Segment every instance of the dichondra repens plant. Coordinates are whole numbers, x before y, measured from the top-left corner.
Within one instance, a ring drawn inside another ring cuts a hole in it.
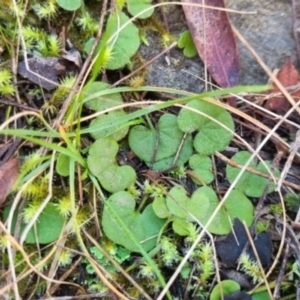
[[[121,245],[131,251],[142,253],[142,249],[138,245],[141,241],[143,249],[152,250],[157,244],[161,246],[161,255],[162,261],[166,267],[176,267],[181,256],[176,246],[166,237],[162,236],[161,239],[157,240],[158,235],[161,235],[160,231],[168,219],[183,218],[187,222],[194,222],[190,214],[197,216],[198,205],[190,209],[188,205],[184,202],[180,202],[186,192],[182,189],[178,187],[172,187],[162,184],[152,184],[145,182],[142,192],[137,193],[132,190],[132,185],[136,180],[135,178],[128,186],[124,186],[124,179],[121,180],[121,185],[114,185],[120,180],[115,180],[107,185],[103,184],[109,168],[113,168],[112,176],[118,174],[117,170],[123,168],[116,164],[116,156],[118,145],[112,138],[100,138],[89,148],[88,159],[88,163],[91,173],[99,178],[100,185],[111,195],[104,203],[104,207],[103,211],[100,215],[101,224],[107,237],[114,242]],[[38,229],[38,233],[41,232],[43,222],[49,223],[48,217],[61,216],[53,222],[57,224],[63,224],[64,220],[74,217],[73,203],[74,199],[66,194],[62,194],[58,193],[53,195],[57,200],[47,206],[44,212],[39,218]],[[202,271],[201,283],[207,281],[213,271],[213,265],[211,262],[211,257],[205,254],[199,263],[199,267]],[[153,289],[161,285],[158,280],[157,270],[153,269],[153,264],[147,263],[139,271],[141,276],[146,276],[147,267],[154,272],[155,278],[151,275]],[[87,223],[89,220],[90,211],[83,208],[78,211],[78,216],[77,221],[79,227]],[[28,194],[37,195],[36,188],[42,189],[45,186],[45,191],[39,194],[42,198],[47,196],[47,183],[49,178],[45,177],[44,184],[32,185],[31,190]],[[137,194],[141,194],[141,197],[145,197],[146,203],[143,210],[139,213],[135,213]],[[164,208],[166,215],[156,215],[156,208],[150,203],[159,198]],[[38,161],[38,157],[32,156],[32,163],[25,164],[23,174],[28,174]],[[62,227],[53,236],[44,237],[38,234],[38,241],[48,242],[57,239]],[[25,214],[35,214],[30,211],[35,204],[40,205],[40,202],[31,201],[27,207]],[[62,256],[61,264],[67,264],[71,258],[68,255]],[[212,191],[208,187],[204,187],[209,199],[212,200]],[[27,242],[36,241],[36,236],[29,236]],[[71,158],[65,162],[69,165],[75,158]],[[238,198],[242,197],[241,193],[236,192]],[[196,231],[194,230],[188,236],[194,235]],[[196,197],[192,202],[197,203],[198,199]],[[184,215],[178,211],[187,211]],[[206,253],[206,247],[203,247],[203,253]],[[104,161],[99,165],[94,162]],[[126,170],[127,177],[126,180],[130,179]],[[151,224],[151,226],[144,226],[144,224]],[[67,176],[74,174],[69,172]],[[106,145],[98,148],[101,144]],[[123,190],[128,189],[129,193]],[[201,223],[206,223],[202,219]],[[212,210],[216,208],[213,205]],[[180,209],[176,206],[179,205]]]
[[[168,272],[176,269],[204,226],[208,224],[207,231],[217,235],[223,235],[231,232],[231,225],[235,218],[239,218],[249,226],[253,223],[254,207],[250,197],[259,197],[267,185],[267,181],[260,182],[257,190],[245,183],[257,184],[258,178],[246,172],[229,195],[225,203],[219,207],[223,195],[214,190],[215,176],[211,157],[217,151],[223,151],[232,140],[234,129],[233,118],[224,108],[204,100],[222,94],[245,91],[241,88],[186,97],[164,102],[153,102],[128,108],[128,104],[123,98],[122,92],[157,92],[159,88],[143,87],[144,73],[128,81],[129,87],[114,88],[110,87],[110,72],[104,79],[109,82],[100,81],[99,77],[107,70],[111,71],[135,65],[132,59],[140,45],[139,28],[122,9],[124,5],[132,16],[138,14],[136,2],[129,1],[117,1],[116,9],[108,14],[102,36],[94,54],[91,72],[73,98],[61,123],[57,127],[46,122],[42,114],[33,114],[37,121],[32,125],[41,127],[16,130],[7,128],[2,133],[17,136],[42,147],[42,151],[30,156],[23,155],[20,173],[13,195],[22,191],[22,205],[14,205],[18,208],[13,213],[11,203],[4,209],[3,216],[5,220],[10,219],[12,235],[19,228],[22,243],[34,248],[36,244],[49,245],[54,242],[60,247],[44,265],[45,275],[50,270],[67,267],[81,254],[85,255],[84,264],[85,285],[91,290],[105,291],[113,279],[119,281],[129,294],[140,294],[140,290],[128,283],[119,268],[101,250],[102,246],[113,261],[126,266],[130,276],[139,278],[141,286],[149,289],[154,294],[165,286]],[[53,26],[57,17],[63,12],[63,1],[47,1],[39,3],[29,0],[30,14],[35,16],[35,25],[24,17],[21,33],[25,41],[27,53],[34,57],[60,57],[62,49],[58,35],[46,30],[47,26],[37,26],[38,22]],[[213,248],[209,241],[203,241],[195,249],[180,276],[183,281],[190,277],[189,292],[201,297],[207,296],[210,287],[209,282],[215,271]],[[79,42],[87,55],[98,29],[98,20],[81,2],[80,11],[75,13],[70,35],[79,28],[83,33]],[[47,99],[40,109],[48,116],[55,117],[78,78],[74,75],[62,77],[58,87],[52,92],[40,91]],[[0,94],[12,96],[16,91],[11,70],[0,67]],[[242,263],[244,272],[259,279],[254,263],[246,260]],[[154,17],[151,22],[162,35],[165,47],[173,37],[163,30]],[[245,164],[250,153],[239,152],[232,159],[240,164]],[[144,180],[141,169],[150,169],[161,178]],[[237,177],[237,169],[228,166],[225,173],[230,183]],[[254,162],[251,166],[266,174],[268,168]],[[177,116],[169,107],[178,104],[182,104]],[[42,257],[48,254],[46,250],[39,246],[36,252]],[[90,229],[95,235],[93,245],[86,229]],[[119,155],[122,150],[125,154],[125,163],[121,164]],[[8,243],[1,235],[0,244],[4,249]],[[144,19],[152,14],[150,10],[139,17]],[[168,93],[177,95],[182,92],[163,89]],[[102,279],[99,274],[103,267],[107,273]],[[143,3],[143,7],[150,7],[152,3]],[[275,190],[271,183],[268,193]],[[217,208],[217,215],[209,220]],[[13,10],[10,5],[6,5],[7,10]]]

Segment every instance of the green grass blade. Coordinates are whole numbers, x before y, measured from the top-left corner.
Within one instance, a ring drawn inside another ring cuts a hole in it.
[[[188,102],[192,100],[198,99],[211,98],[217,96],[222,96],[227,95],[231,93],[250,92],[260,92],[270,88],[270,86],[242,86],[220,90],[213,91],[200,94],[193,94],[190,96],[168,101],[162,103],[150,105],[149,106],[124,116],[117,119],[112,123],[111,121],[97,126],[82,129],[81,133],[84,134],[94,132],[100,130],[106,129],[112,126],[117,126],[121,124],[126,123],[132,120],[153,112],[158,110],[167,108],[176,104],[183,104]],[[109,89],[105,91],[110,91]]]
[[[203,97],[215,97],[224,95],[244,93],[258,93],[269,90],[273,87],[267,85],[256,85],[252,86],[239,86],[207,92],[201,94],[197,94],[185,91],[170,88],[162,87],[143,86],[138,88],[123,87],[111,88],[104,90],[98,92],[84,97],[84,103],[95,98],[103,96],[117,93],[128,92],[136,92],[143,91],[164,93],[181,96],[188,96],[197,95]]]

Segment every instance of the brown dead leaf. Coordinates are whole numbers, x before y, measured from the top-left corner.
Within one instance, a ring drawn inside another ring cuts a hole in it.
[[[152,181],[150,182],[155,182],[162,176],[161,172],[160,172],[153,170],[145,170],[143,173],[143,175],[148,179]]]
[[[0,165],[0,191],[1,189],[0,198],[0,206],[2,206],[13,184],[14,184],[19,172],[19,159],[17,158],[13,158],[4,163],[4,164]]]
[[[199,55],[205,64],[210,74],[220,87],[229,87],[234,86],[238,83],[239,77],[239,63],[237,47],[233,32],[226,12],[215,9],[183,5],[183,8],[187,22],[189,28]],[[185,0],[184,3],[202,4],[215,7],[225,8],[224,0]]]
[[[298,83],[299,79],[299,74],[297,70],[293,64],[291,57],[289,57],[279,71],[276,77],[281,83],[286,88],[294,86]],[[265,108],[271,111],[273,111],[279,114],[285,114],[288,110],[290,108],[290,104],[288,100],[284,96],[280,94],[271,98],[266,101]],[[296,103],[300,97],[300,91],[298,90],[290,93],[295,99]],[[278,87],[274,83],[271,93],[279,93],[280,91]]]

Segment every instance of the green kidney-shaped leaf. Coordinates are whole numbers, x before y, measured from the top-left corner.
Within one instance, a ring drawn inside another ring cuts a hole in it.
[[[170,213],[166,204],[165,198],[163,197],[156,197],[152,203],[153,209],[156,215],[160,218],[168,218],[170,215]]]
[[[157,170],[163,170],[172,167],[174,159],[179,148],[180,150],[179,156],[176,162],[177,166],[183,165],[189,158],[192,154],[192,142],[190,134],[187,136],[181,150],[180,147],[184,134],[178,127],[177,122],[177,116],[170,114],[163,114],[158,122],[157,130],[153,129],[149,129],[141,125],[134,126],[130,131],[129,136],[129,145],[133,152],[149,166]],[[153,165],[151,165],[154,158]]]
[[[157,135],[156,130],[149,129],[144,126],[140,125],[134,126],[130,132],[129,139],[129,144],[132,150],[143,160],[148,163],[152,160],[154,152],[156,152],[156,160],[160,160],[175,154],[178,147],[178,142],[180,142],[182,138],[183,134],[180,130],[174,130],[174,125],[176,126],[177,119],[175,115],[165,114],[160,117],[158,124],[159,135]]]
[[[268,193],[275,191],[275,184],[273,183],[269,184],[268,181],[268,179],[251,173],[246,171],[241,177],[235,186],[235,189],[239,190],[243,192],[247,195],[251,197],[260,197],[264,192],[265,188],[269,185]],[[240,151],[233,156],[231,159],[241,165],[245,165],[251,156],[251,153],[244,151]],[[242,169],[237,168],[227,165],[226,170],[227,177],[230,183],[232,183],[238,175]],[[253,168],[263,173],[268,174],[266,167],[260,162],[257,166],[253,160],[249,165],[249,167]],[[266,162],[267,166],[271,169],[272,168],[270,162]],[[277,169],[274,174],[275,176],[279,176],[279,172]]]
[[[56,166],[56,170],[59,175],[64,176],[69,176],[69,175],[70,157],[64,154],[60,153],[57,158]]]
[[[213,288],[213,289],[210,296],[210,300],[220,300],[222,294],[224,295],[228,295],[232,293],[240,290],[240,285],[236,282],[232,280],[223,280]],[[222,288],[222,292],[221,294],[221,290]]]
[[[134,170],[131,166],[118,166],[116,159],[117,152],[119,147],[117,143],[113,140],[108,138],[98,139],[90,148],[89,153],[87,160],[88,167],[92,174],[96,176],[104,189],[112,193],[124,190],[136,182],[136,174]]]
[[[98,139],[102,138],[109,137],[116,141],[123,139],[127,135],[129,128],[128,126],[124,126],[119,125],[110,127],[105,129],[101,129],[101,126],[103,123],[110,122],[110,120],[113,125],[114,120],[118,119],[126,114],[122,109],[118,110],[115,110],[99,116],[92,121],[89,126],[91,135],[94,139]],[[123,102],[121,94],[116,93],[109,95],[96,97],[88,101],[85,101],[85,106],[92,110],[98,111],[102,111],[122,104]],[[96,93],[109,88],[109,84],[102,82],[95,82],[88,84],[84,91],[84,96],[87,97],[91,96]]]
[[[234,130],[234,124],[231,115],[224,109],[213,104],[200,100],[193,100],[185,106],[191,108],[205,114],[203,115],[183,108],[180,112],[178,118],[178,124],[180,129],[184,132],[191,133],[195,131],[199,131],[194,139],[194,146],[197,152],[202,155],[210,155],[216,152],[225,149],[230,143],[233,134],[224,128],[227,128],[232,131]],[[222,126],[212,120],[217,120]],[[210,119],[205,116],[206,115],[213,119]]]
[[[66,10],[73,11],[77,10],[81,5],[81,1],[83,0],[56,0],[56,1],[60,7]]]
[[[182,186],[175,186],[170,191],[166,199],[167,206],[171,214],[189,221],[195,221],[194,216],[204,227],[207,223],[219,204],[219,200],[214,190],[206,186],[200,188],[195,191],[191,197],[188,197],[185,190]],[[220,234],[228,234],[231,230],[231,225],[235,218],[245,221],[248,226],[250,226],[253,220],[253,213],[254,211],[253,206],[249,199],[241,192],[233,190],[227,199],[225,203],[218,212],[208,227],[208,229],[211,233]]]
[[[123,67],[130,62],[130,58],[135,54],[139,47],[140,43],[139,32],[137,27],[130,21],[121,31],[119,31],[115,38],[114,38],[104,47],[112,47],[112,58],[108,62],[106,66],[107,69],[114,70]],[[122,26],[130,20],[124,13],[112,13],[108,19],[106,29],[102,39],[104,41],[108,41],[118,30]]]
[[[154,12],[154,8],[151,8],[151,0],[127,0],[127,6],[129,13],[133,16],[137,15],[138,14],[144,10],[149,8],[149,10],[138,16],[138,18],[143,19],[150,17],[153,13]]]
[[[36,244],[34,243],[46,244],[50,243],[58,239],[63,228],[65,219],[60,215],[57,209],[55,204],[50,203],[46,205],[43,211],[40,215],[37,222],[35,224],[37,236],[37,241],[35,238],[35,229],[31,228],[26,237],[25,242],[29,244]],[[18,217],[17,211],[13,214],[12,227],[12,233],[14,231]],[[4,211],[3,215],[4,219],[6,219],[12,206],[7,206]],[[24,230],[27,224],[21,223],[20,233],[21,235]]]
[[[135,207],[136,203],[132,195],[126,192],[119,192],[114,194],[105,202],[102,218],[103,229],[107,237],[115,243],[121,245],[131,251],[135,252],[139,252],[138,248],[134,243],[132,239],[133,238],[143,246],[144,250],[149,251],[153,249],[156,245],[156,238],[165,221],[157,217],[154,212],[151,204],[146,207],[142,213],[136,212]],[[130,231],[130,235],[126,232],[126,228]]]
[[[178,166],[182,166],[189,158],[192,154],[193,153],[192,144],[192,139],[191,135],[188,135],[185,140],[184,144],[180,151],[179,155],[176,158],[175,165]],[[147,165],[152,167],[155,170],[166,170],[172,167],[173,167],[174,163],[175,155],[156,161],[151,165],[151,163],[147,163]]]
[[[191,58],[197,55],[197,50],[193,41],[190,31],[186,30],[181,35],[178,41],[178,47],[184,49],[183,52],[186,57]]]
[[[102,111],[106,109],[110,108],[123,104],[123,100],[121,94],[119,93],[115,93],[113,94],[102,96],[98,96],[93,98],[88,101],[83,101],[85,102],[85,106],[92,110],[97,111]],[[87,85],[83,90],[85,98],[90,97],[94,94],[104,90],[109,89],[110,85],[108,83],[102,82],[97,82],[97,81]]]
[[[108,191],[113,193],[115,192],[124,190],[134,184],[136,180],[136,174],[133,168],[130,166],[125,165],[120,167],[114,164],[109,166],[109,168],[99,175],[98,174],[98,178],[102,186]]]
[[[214,175],[212,171],[213,166],[211,160],[208,156],[202,156],[198,154],[194,154],[189,160],[189,165],[193,170],[195,174],[194,175],[196,176],[192,176],[192,180],[199,185],[203,185],[208,184],[212,182],[214,178]]]
[[[115,120],[127,114],[122,110],[115,110],[105,114],[101,115],[96,118],[90,123],[89,128],[94,128],[92,132],[91,133],[92,137],[96,140],[97,139],[108,137],[116,141],[120,141],[122,139],[127,135],[129,128],[129,126],[125,126],[119,125],[111,126],[102,130],[101,125],[111,121],[112,125],[114,121]],[[99,130],[94,130],[98,127],[100,128]]]

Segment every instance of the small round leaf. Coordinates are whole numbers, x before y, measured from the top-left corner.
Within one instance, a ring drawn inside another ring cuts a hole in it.
[[[119,192],[114,194],[105,202],[102,218],[103,229],[107,237],[115,243],[121,245],[127,249],[134,252],[139,252],[139,250],[132,240],[132,238],[141,243],[146,252],[152,250],[156,245],[156,238],[165,221],[157,217],[154,212],[151,204],[146,207],[142,213],[135,212],[135,201],[131,194],[127,192]],[[129,236],[126,230],[130,230],[131,234]]]
[[[85,101],[85,106],[86,106],[90,109],[96,111],[100,111],[120,105],[124,102],[120,93],[114,93],[116,94],[112,94],[103,96],[97,96],[92,99],[88,100],[90,101]],[[84,89],[84,94],[85,98],[89,97],[89,98],[93,95],[98,93],[99,92],[104,90],[109,89],[110,85],[108,83],[96,81],[87,85]]]
[[[168,218],[170,215],[169,211],[167,207],[165,198],[161,197],[158,197],[154,199],[153,204],[153,209],[156,214],[159,218]]]
[[[107,62],[106,68],[110,70],[115,70],[123,67],[130,62],[130,58],[135,54],[138,49],[140,45],[140,41],[138,28],[130,21],[120,32],[119,28],[129,21],[129,18],[123,13],[115,13],[111,14],[107,22],[107,26],[105,32],[103,36],[103,41],[109,40],[113,34],[117,33],[115,38],[111,40],[108,46],[112,48],[112,58]]]
[[[197,50],[193,41],[190,31],[186,30],[181,35],[178,41],[178,47],[184,49],[183,52],[186,57],[191,58],[197,55]]]
[[[265,188],[269,185],[268,193],[275,191],[275,185],[274,183],[268,184],[268,179],[252,173],[246,171],[240,178],[235,186],[235,189],[239,190],[247,195],[251,197],[260,197],[264,192]],[[246,151],[240,151],[233,156],[231,159],[241,165],[245,165],[250,158],[252,154]],[[226,170],[227,177],[230,183],[232,183],[238,175],[242,169],[237,168],[227,165]],[[260,162],[256,167],[256,164],[253,160],[248,166],[262,173],[268,174],[266,167]],[[266,163],[270,170],[272,168],[270,162],[266,162]],[[274,175],[277,176],[279,175],[279,171],[275,169]]]
[[[147,11],[142,14],[138,16],[138,18],[143,19],[150,17],[153,13],[154,12],[154,8],[152,7],[151,9],[151,0],[127,0],[127,6],[129,13],[133,16],[134,16],[142,12],[143,10],[148,9]]]
[[[56,0],[57,4],[62,8],[69,11],[74,11],[81,7],[81,1],[83,0]]]
[[[178,123],[179,127],[183,132],[190,133],[195,131],[199,131],[194,139],[194,146],[197,152],[202,155],[209,155],[213,154],[217,151],[220,151],[226,148],[229,144],[233,136],[232,132],[234,129],[234,124],[231,115],[223,108],[201,100],[193,100],[185,106],[200,112],[199,113],[183,108],[180,112],[178,118]]]
[[[52,242],[58,239],[63,228],[65,219],[60,215],[54,203],[47,204],[34,226],[36,227],[37,241],[35,237],[35,229],[31,228],[26,237],[25,242],[29,244],[34,244],[38,243],[43,244],[47,244]],[[15,228],[18,217],[17,211],[14,212],[12,223],[12,231],[13,233]],[[11,206],[7,206],[4,211],[3,215],[4,219],[7,219]],[[27,224],[21,223],[20,232],[23,232]],[[48,225],[51,224],[51,226]]]
[[[140,125],[135,126],[130,130],[129,137],[129,145],[133,152],[149,166],[156,170],[163,170],[173,166],[174,159],[179,149],[180,151],[176,163],[177,167],[183,165],[189,158],[192,154],[192,140],[190,135],[187,136],[181,150],[180,147],[184,134],[178,127],[177,122],[177,116],[170,114],[163,114],[158,122],[157,129],[148,129],[147,127]]]
[[[223,295],[228,295],[236,291],[239,291],[240,289],[240,285],[236,282],[232,280],[223,280],[213,288],[213,289],[210,296],[210,300],[220,300],[222,295],[221,291],[222,289]]]
[[[92,136],[95,140],[108,137],[116,141],[120,141],[122,139],[127,135],[129,128],[129,126],[125,126],[119,125],[111,126],[107,128],[103,129],[101,129],[101,125],[111,121],[112,125],[114,121],[115,120],[127,114],[122,110],[116,110],[110,112],[106,114],[101,115],[96,118],[90,123],[89,128],[93,128],[93,131],[91,133]],[[95,129],[100,128],[97,130]]]
[[[185,190],[182,186],[175,186],[170,191],[166,199],[167,206],[171,214],[189,221],[195,221],[195,217],[203,226],[207,224],[215,210],[216,210],[220,202],[214,190],[209,187],[204,186],[196,190],[191,197],[188,197]],[[249,199],[242,193],[234,190],[231,193],[224,204],[213,219],[208,227],[209,232],[216,234],[228,234],[231,230],[232,224],[234,219],[237,218],[242,221],[244,220],[249,227],[253,220],[253,213],[254,211],[253,206]]]
[[[56,170],[59,175],[64,176],[69,176],[69,171],[70,157],[64,154],[60,153],[57,158],[56,166]]]
[[[189,160],[189,165],[193,170],[195,176],[192,176],[192,180],[197,184],[199,185],[203,185],[208,184],[212,182],[214,178],[214,175],[212,171],[213,166],[211,160],[208,156],[202,156],[198,154],[194,154]]]
[[[87,160],[88,167],[92,174],[96,176],[104,189],[112,193],[124,190],[135,183],[136,179],[136,174],[134,170],[131,166],[118,166],[116,159],[117,152],[119,147],[117,142],[111,139],[107,138],[99,139],[90,147],[89,154]]]

